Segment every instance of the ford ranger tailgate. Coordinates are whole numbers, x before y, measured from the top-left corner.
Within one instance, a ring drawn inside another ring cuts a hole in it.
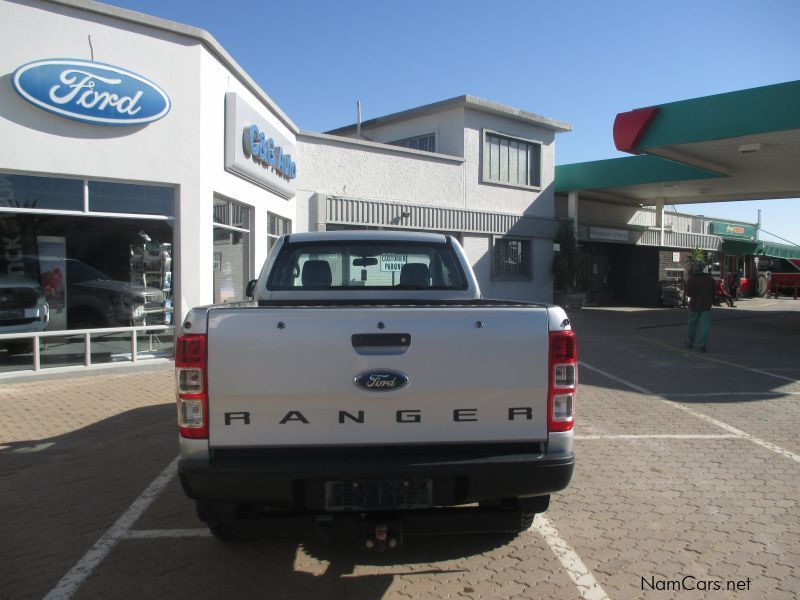
[[[208,314],[209,443],[211,447],[261,447],[303,445],[541,441],[547,439],[548,355],[547,308],[416,307],[212,308]]]

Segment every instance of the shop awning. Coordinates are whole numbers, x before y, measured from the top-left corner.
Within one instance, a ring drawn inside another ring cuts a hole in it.
[[[768,257],[790,259],[800,259],[800,247],[791,245],[787,245],[775,243],[773,242],[763,241],[759,243],[759,255],[763,255]]]
[[[723,238],[722,251],[727,254],[735,254],[756,255],[759,247],[759,243],[755,241],[736,239],[731,239]]]

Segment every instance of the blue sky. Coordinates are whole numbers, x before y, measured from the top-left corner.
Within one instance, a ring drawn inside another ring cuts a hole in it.
[[[557,164],[618,157],[610,131],[617,112],[650,105],[800,79],[800,2],[793,0],[739,0],[647,2],[570,0],[558,2],[507,0],[501,3],[443,0],[340,0],[336,2],[297,0],[278,2],[255,0],[113,0],[108,3],[207,29],[302,129],[324,131],[355,121],[355,100],[361,100],[364,120],[462,94],[479,96],[571,123],[575,131],[557,137]],[[755,222],[757,208],[761,208],[763,229],[800,244],[800,199],[685,206],[679,210]]]

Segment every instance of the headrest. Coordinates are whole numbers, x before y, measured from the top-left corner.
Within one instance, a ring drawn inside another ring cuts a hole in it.
[[[330,287],[332,282],[332,276],[330,266],[328,262],[324,260],[310,260],[303,264],[301,279],[303,288],[316,288],[321,289]]]

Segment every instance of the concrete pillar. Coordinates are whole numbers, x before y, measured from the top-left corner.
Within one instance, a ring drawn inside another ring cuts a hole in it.
[[[664,198],[658,198],[655,205],[656,211],[656,225],[659,229],[659,246],[663,247],[665,243],[664,214]]]
[[[309,200],[309,231],[325,231],[326,229],[327,216],[326,212],[327,202],[327,195],[319,193],[314,193]]]
[[[573,191],[568,193],[567,214],[569,219],[571,219],[573,223],[573,227],[576,239],[578,234],[578,191]]]

